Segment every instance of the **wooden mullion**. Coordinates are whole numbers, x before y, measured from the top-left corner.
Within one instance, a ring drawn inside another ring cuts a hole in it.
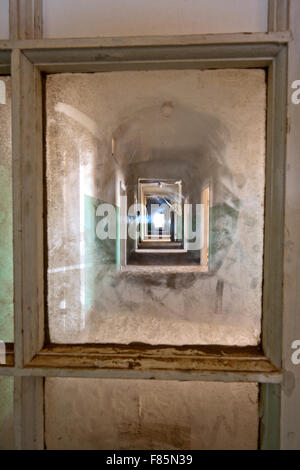
[[[14,417],[15,439],[15,446],[17,450],[44,450],[44,377],[15,377],[14,394]]]
[[[42,114],[42,92],[41,75],[36,69],[20,51],[16,50],[13,53],[12,81],[13,85],[12,101],[13,117],[13,166],[14,208],[14,252],[15,260],[14,265],[15,287],[15,325],[16,363],[19,367],[30,361],[43,346],[44,338],[43,328],[44,324],[43,235],[43,137]]]
[[[267,155],[267,175],[266,210],[270,217],[266,220],[265,237],[264,277],[266,281],[264,287],[263,345],[265,352],[278,367],[282,367],[282,353],[286,346],[282,341],[283,335],[283,304],[284,286],[283,282],[284,276],[283,268],[284,252],[284,244],[285,206],[286,143],[287,123],[287,94],[288,82],[287,78],[288,64],[288,49],[280,52],[276,62],[269,70],[268,89]],[[281,385],[271,384],[262,384],[260,390],[260,448],[266,450],[277,450],[281,448],[282,422]],[[290,0],[269,0],[269,32],[287,31],[289,28]]]
[[[299,309],[300,299],[299,276],[300,240],[300,216],[299,211],[300,189],[299,183],[300,177],[299,137],[300,133],[300,104],[293,103],[292,96],[297,90],[292,87],[293,82],[300,79],[300,31],[299,27],[300,13],[300,0],[290,0],[290,23],[293,39],[289,47],[288,76],[288,112],[287,143],[286,202],[285,207],[284,274],[283,331],[283,358],[284,378],[281,393],[280,441],[282,450],[300,450],[300,408],[299,404],[300,390],[300,365],[292,362],[292,355],[295,351],[292,347],[293,342],[300,339],[300,320]]]
[[[33,17],[34,25],[34,38],[37,39],[42,39],[43,35],[43,0],[34,0],[34,19]]]
[[[266,171],[265,233],[264,240],[264,275],[263,298],[263,349],[266,355],[276,367],[281,368],[282,356],[282,332],[283,276],[284,207],[285,197],[285,168],[286,146],[286,128],[287,118],[286,114],[287,96],[287,48],[283,48],[280,52],[273,64],[269,69],[268,84],[267,113],[267,148]]]
[[[268,32],[274,32],[287,31],[289,28],[289,0],[269,0],[268,24]]]
[[[145,46],[149,48],[166,46],[183,47],[195,45],[217,45],[221,46],[228,45],[266,44],[270,43],[277,44],[282,44],[286,43],[291,39],[291,35],[289,31],[276,31],[265,33],[246,33],[206,34],[188,35],[156,36],[118,37],[80,38],[52,38],[20,40],[16,39],[4,40],[0,40],[0,49],[10,49],[14,48],[31,50],[48,49],[60,50],[77,48],[81,50],[88,48],[115,48],[120,47],[125,49],[131,47],[141,47]]]
[[[175,381],[204,382],[241,383],[282,384],[282,374],[276,370],[269,372],[263,372],[252,370],[241,371],[229,370],[185,370],[184,368],[177,370],[154,369],[152,370],[139,370],[136,368],[119,368],[109,369],[97,367],[83,368],[59,365],[56,360],[56,367],[52,366],[34,367],[16,368],[12,367],[0,368],[0,376],[29,377],[55,377],[91,379],[97,379],[140,380]]]
[[[18,0],[9,0],[9,19],[10,39],[12,40],[16,40],[20,39],[19,34],[19,4]]]
[[[15,364],[19,367],[23,367],[23,317],[22,313],[23,295],[22,289],[23,281],[23,272],[22,267],[23,263],[22,230],[22,205],[23,191],[21,182],[22,178],[21,145],[20,107],[21,97],[21,53],[18,49],[12,52],[12,128],[13,180],[13,226],[14,274],[14,331],[15,353]]]
[[[10,0],[10,38],[13,40],[41,39],[43,30],[43,17],[42,12],[43,4],[43,0]]]
[[[280,384],[262,384],[260,388],[260,401],[259,405],[260,415],[260,450],[280,450],[280,400],[281,388]]]

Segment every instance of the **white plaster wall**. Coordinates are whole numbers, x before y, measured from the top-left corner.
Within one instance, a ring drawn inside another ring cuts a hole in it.
[[[9,0],[0,0],[0,39],[7,39],[9,36]]]
[[[79,37],[157,35],[170,35],[212,33],[254,32],[267,32],[268,0],[44,0],[44,37]]]

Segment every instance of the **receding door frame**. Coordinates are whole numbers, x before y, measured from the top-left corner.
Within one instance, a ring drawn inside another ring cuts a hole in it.
[[[41,28],[38,15],[34,17],[37,24],[31,39],[23,39],[22,18],[18,15],[18,26],[11,20],[13,34],[9,41],[0,41],[0,73],[12,73],[14,224],[15,339],[13,363],[0,367],[0,375],[15,376],[15,417],[16,447],[22,449],[40,449],[44,447],[44,377],[84,377],[237,382],[257,382],[261,384],[261,448],[280,448],[280,415],[282,371],[282,341],[284,234],[287,122],[288,56],[292,39],[285,20],[289,1],[271,1],[269,24],[273,32],[267,33],[127,38],[110,38],[47,40],[39,39]],[[119,345],[67,346],[48,345],[45,333],[45,310],[46,306],[44,226],[45,206],[44,202],[43,95],[43,74],[65,72],[101,72],[119,70],[209,69],[216,68],[263,68],[268,71],[268,82],[266,200],[263,308],[263,335],[262,348],[164,347],[128,347]],[[12,9],[26,1],[41,7],[41,0],[11,0]],[[292,0],[292,8],[297,8]]]

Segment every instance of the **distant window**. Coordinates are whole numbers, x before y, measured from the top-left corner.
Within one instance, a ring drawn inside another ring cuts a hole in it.
[[[153,219],[154,225],[156,229],[162,229],[164,227],[165,223],[165,215],[157,212],[157,213],[154,214]]]

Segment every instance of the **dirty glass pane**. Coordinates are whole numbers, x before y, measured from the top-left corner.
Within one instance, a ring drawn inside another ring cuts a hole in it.
[[[0,377],[0,450],[10,450],[14,449],[14,444],[13,413],[13,387],[14,379],[11,377]]]
[[[3,39],[8,39],[9,37],[9,0],[1,0],[0,3],[0,40]]]
[[[197,344],[256,345],[260,342],[262,283],[265,166],[266,81],[264,70],[241,70],[118,72],[99,74],[68,74],[48,76],[46,84],[47,125],[48,271],[48,312],[51,341],[59,343],[106,343]]]
[[[44,37],[50,38],[67,37],[134,36],[168,35],[222,33],[249,32],[264,32],[268,30],[268,0],[249,0],[245,1],[231,0],[191,0],[183,2],[182,0],[145,1],[137,0],[126,0],[126,8],[124,8],[124,0],[68,0],[43,0],[44,10]]]
[[[0,342],[13,342],[13,266],[12,225],[12,161],[11,138],[11,82],[10,77],[6,77],[0,76]]]
[[[45,396],[46,410],[46,447],[51,450],[56,449],[131,450],[164,449],[205,450],[228,449],[240,450],[257,448],[258,436],[258,388],[257,384],[178,382],[123,380],[72,379],[51,378],[46,380]]]

